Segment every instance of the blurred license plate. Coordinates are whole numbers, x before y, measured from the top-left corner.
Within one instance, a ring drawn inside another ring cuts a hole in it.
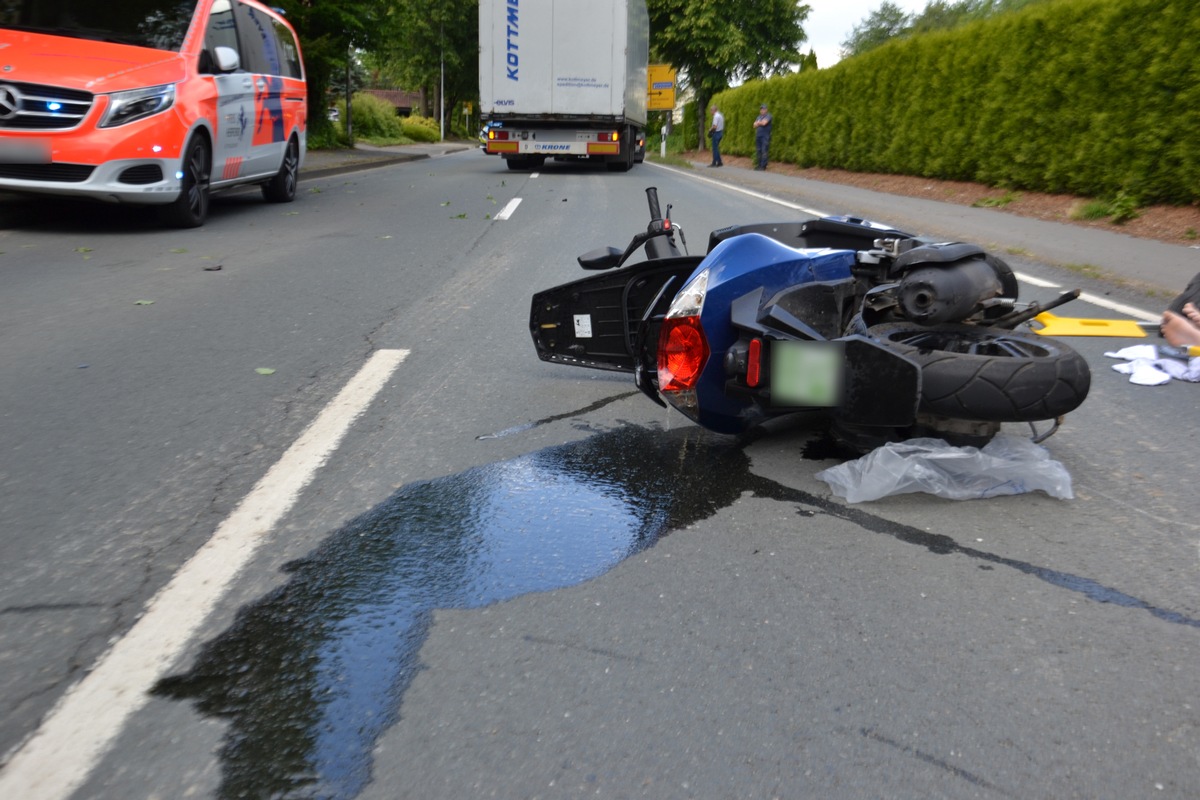
[[[844,375],[844,349],[841,342],[813,341],[783,341],[771,341],[770,358],[770,397],[772,406],[836,407],[841,403]]]
[[[38,140],[19,141],[5,140],[0,140],[0,163],[13,164],[48,164],[51,160],[49,147],[46,142]]]

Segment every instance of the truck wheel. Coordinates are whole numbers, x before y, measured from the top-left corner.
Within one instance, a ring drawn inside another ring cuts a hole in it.
[[[943,325],[926,327],[910,323],[892,323],[870,327],[866,335],[885,344],[919,364],[923,381],[918,410],[955,419],[1008,422],[1050,420],[1076,409],[1086,399],[1090,386],[1090,371],[1085,359],[1067,346],[1051,338],[1000,329],[966,325]]]
[[[177,199],[160,210],[160,217],[163,223],[172,227],[185,228],[194,228],[203,225],[208,213],[210,196],[211,158],[207,140],[197,132],[188,142],[182,164],[183,176],[181,182],[181,190]]]

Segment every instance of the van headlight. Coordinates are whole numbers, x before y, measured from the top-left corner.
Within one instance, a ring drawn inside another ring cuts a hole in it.
[[[174,104],[176,91],[175,83],[165,85],[114,93],[110,94],[108,106],[99,124],[101,128],[117,127],[167,110]]]

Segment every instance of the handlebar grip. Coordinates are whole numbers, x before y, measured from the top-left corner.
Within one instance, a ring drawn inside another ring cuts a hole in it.
[[[662,217],[656,187],[647,187],[646,192],[649,206],[651,221],[659,221]]]

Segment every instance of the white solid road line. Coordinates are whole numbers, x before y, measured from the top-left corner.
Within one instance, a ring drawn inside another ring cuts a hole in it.
[[[1129,316],[1135,317],[1147,322],[1158,322],[1161,318],[1161,314],[1155,314],[1136,307],[1109,300],[1103,297],[1084,292],[1077,298],[1099,307]],[[1061,285],[1018,272],[1013,273],[1019,281],[1043,288],[1062,289]]]
[[[149,689],[170,667],[233,580],[254,555],[278,521],[291,509],[301,492],[340,443],[353,421],[361,415],[408,354],[408,350],[379,350],[370,359],[255,486],[206,543],[155,596],[138,622],[100,658],[93,669],[64,695],[37,730],[0,771],[0,798],[31,800],[60,800],[81,786],[132,715],[147,702]]]
[[[646,162],[657,168],[667,170],[686,177],[715,186],[816,216],[828,216],[828,213],[795,204],[758,192],[731,185],[723,182],[688,173],[668,166]],[[1081,293],[1079,299],[1102,308],[1149,322],[1161,320],[1161,314],[1155,314],[1136,307],[1114,302],[1089,293]],[[1062,288],[1056,284],[1019,273],[1015,273],[1019,281],[1044,288]]]
[[[828,213],[796,204],[765,194],[687,172],[671,167],[647,161],[646,163],[656,168],[661,169],[705,183],[788,208],[816,216],[829,216]]]

